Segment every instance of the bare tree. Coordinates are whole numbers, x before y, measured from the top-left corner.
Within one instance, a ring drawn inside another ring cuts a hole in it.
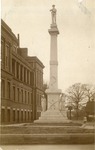
[[[72,107],[76,110],[77,120],[78,118],[78,112],[81,107],[86,103],[86,93],[85,95],[84,85],[81,84],[81,83],[77,83],[68,88],[66,93],[68,98],[68,100],[72,105]]]
[[[84,88],[85,94],[88,100],[89,101],[90,101],[94,100],[95,102],[95,85],[84,84],[84,86],[83,84]]]

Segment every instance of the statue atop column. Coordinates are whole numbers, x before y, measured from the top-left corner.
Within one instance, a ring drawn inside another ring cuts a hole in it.
[[[56,24],[56,14],[57,10],[55,9],[55,5],[52,5],[52,9],[49,11],[51,11],[52,19],[52,24]]]

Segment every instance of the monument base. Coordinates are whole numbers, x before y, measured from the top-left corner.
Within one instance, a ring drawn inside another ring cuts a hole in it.
[[[50,110],[45,111],[47,112],[43,112],[41,113],[41,117],[39,117],[39,119],[34,121],[34,123],[70,123],[71,121],[70,119],[69,121],[65,115],[61,115],[63,114],[58,110],[52,110],[54,111]]]
[[[67,119],[67,117],[65,107],[64,108],[61,112],[60,107],[61,107],[60,100],[60,94],[62,93],[61,90],[58,89],[54,90],[48,89],[46,90],[48,102],[48,110],[44,112],[41,113],[41,117],[39,117],[39,119],[34,121],[34,123],[67,123],[71,122],[71,121]]]

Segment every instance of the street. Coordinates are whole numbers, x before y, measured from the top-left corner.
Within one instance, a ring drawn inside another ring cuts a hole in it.
[[[28,146],[26,145],[22,146],[24,145],[14,146],[10,145],[12,146],[1,146],[1,149],[0,150],[49,150],[47,149],[52,150],[64,150],[62,149],[67,150],[94,150],[94,147],[95,145],[36,145]]]

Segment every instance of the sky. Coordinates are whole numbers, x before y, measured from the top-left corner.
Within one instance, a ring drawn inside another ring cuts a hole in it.
[[[58,41],[58,81],[59,89],[62,89],[63,92],[70,86],[76,83],[89,84],[95,84],[95,0],[2,0],[1,3],[1,16],[3,20],[7,23],[12,30],[15,35],[20,34],[20,46],[23,47],[27,47],[28,49],[28,55],[31,56],[36,56],[41,60],[45,67],[44,70],[44,83],[49,83],[49,75],[50,47],[50,36],[48,32],[48,29],[50,29],[51,19],[50,9],[51,9],[54,3],[57,10],[57,26],[59,30],[60,34],[59,34],[57,39]]]

